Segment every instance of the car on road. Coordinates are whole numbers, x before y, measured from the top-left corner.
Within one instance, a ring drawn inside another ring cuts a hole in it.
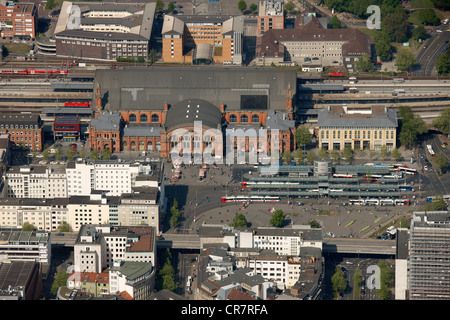
[[[425,155],[424,154],[420,154],[420,158],[423,159],[424,159]]]
[[[298,201],[297,206],[302,206],[305,204],[303,202],[299,202]]]

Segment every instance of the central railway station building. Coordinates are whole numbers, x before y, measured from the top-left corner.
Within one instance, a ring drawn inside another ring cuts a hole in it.
[[[178,129],[183,128],[189,131],[194,140],[193,129],[196,122],[201,121],[203,134],[210,129],[217,129],[223,133],[228,129],[279,129],[280,153],[287,150],[292,150],[295,144],[294,137],[295,128],[294,115],[296,88],[296,72],[261,68],[255,69],[245,69],[238,67],[229,69],[185,67],[162,67],[132,68],[109,70],[98,70],[95,77],[93,99],[95,114],[89,128],[89,142],[91,148],[101,151],[107,148],[114,152],[119,152],[123,150],[156,151],[163,157],[168,157],[172,148],[172,134]],[[256,148],[247,141],[243,147],[247,151]],[[212,142],[204,138],[202,149]],[[193,141],[194,146],[199,141]]]

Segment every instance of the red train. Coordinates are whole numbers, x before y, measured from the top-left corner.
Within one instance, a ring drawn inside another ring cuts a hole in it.
[[[64,106],[67,107],[91,107],[91,102],[65,102]]]
[[[0,74],[68,74],[68,70],[66,69],[54,68],[0,68]]]
[[[333,77],[336,77],[343,76],[343,73],[341,72],[330,72],[329,75]]]

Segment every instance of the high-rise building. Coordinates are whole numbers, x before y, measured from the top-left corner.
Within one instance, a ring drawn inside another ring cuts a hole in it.
[[[262,35],[265,31],[273,29],[284,29],[284,0],[259,0],[259,9],[257,23],[257,35]]]
[[[409,300],[450,300],[450,212],[442,211],[426,211],[424,212],[414,212],[411,222],[410,228],[409,249],[408,272],[408,288]]]

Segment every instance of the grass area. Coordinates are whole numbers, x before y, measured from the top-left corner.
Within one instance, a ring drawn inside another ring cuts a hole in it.
[[[375,39],[376,34],[377,36],[378,30],[376,29],[360,28],[356,28],[360,31],[371,37],[373,39]]]
[[[31,48],[28,44],[18,43],[4,43],[4,45],[7,49],[10,54],[12,53],[15,54],[28,54]]]
[[[424,8],[432,8],[433,6],[431,0],[411,0],[410,2],[413,9]]]

